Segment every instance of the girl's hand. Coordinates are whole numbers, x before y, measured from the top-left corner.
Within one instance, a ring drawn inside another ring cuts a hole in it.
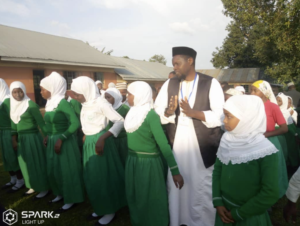
[[[217,212],[221,219],[223,223],[234,223],[234,222],[231,215],[230,211],[229,211],[223,206],[218,206],[216,207],[217,211]],[[230,213],[230,217],[228,216]]]
[[[104,139],[102,135],[98,140],[95,146],[95,150],[96,154],[101,156],[101,154],[102,156],[104,152],[105,138]]]
[[[177,174],[179,175],[174,175],[173,178],[174,183],[177,188],[181,189],[183,187],[184,183],[183,176],[182,178],[181,174]]]
[[[47,147],[48,137],[49,136],[46,136],[43,141],[44,146]]]
[[[14,150],[17,151],[18,145],[16,136],[12,136],[12,145]]]
[[[55,144],[55,148],[54,146],[56,154],[60,154],[61,150],[62,143],[61,139],[58,139]]]
[[[84,135],[82,139],[83,143],[85,142],[86,136]]]

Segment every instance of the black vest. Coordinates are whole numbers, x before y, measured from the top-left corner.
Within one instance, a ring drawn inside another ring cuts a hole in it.
[[[214,164],[216,159],[216,155],[219,145],[222,134],[221,127],[212,128],[208,128],[203,124],[201,120],[196,119],[192,118],[200,150],[205,167],[208,168]],[[193,109],[199,111],[206,111],[211,110],[210,105],[209,95],[212,79],[212,77],[199,73],[197,73],[199,77],[197,90],[195,102]],[[180,113],[180,107],[179,104],[175,112],[176,116],[175,120],[175,124],[171,123],[167,124],[166,128],[167,134],[168,139],[171,146],[173,147],[176,131],[177,129],[178,117]],[[168,107],[171,96],[178,95],[180,86],[180,81],[176,77],[171,79],[170,78],[168,89]]]

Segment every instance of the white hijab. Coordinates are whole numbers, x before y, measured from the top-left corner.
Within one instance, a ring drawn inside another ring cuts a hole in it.
[[[10,103],[10,116],[12,121],[16,124],[20,121],[21,117],[22,114],[26,111],[29,106],[29,103],[30,99],[26,94],[26,90],[25,86],[22,82],[16,81],[10,84],[10,96],[11,94]],[[21,88],[24,94],[24,98],[20,101],[15,100],[12,95],[12,91],[16,88]]]
[[[6,83],[3,79],[0,78],[0,106],[1,106],[5,99],[9,98],[10,96],[10,92],[8,87]]]
[[[109,88],[104,92],[109,94],[114,98],[114,102],[113,107],[116,111],[122,104],[122,96],[119,90],[115,88]]]
[[[108,88],[115,88],[117,86],[115,84],[111,82],[111,83],[108,84]]]
[[[238,86],[234,88],[234,89],[239,91],[243,93],[241,94],[245,94],[245,92],[246,92],[244,87],[242,86]]]
[[[259,97],[250,95],[244,95],[240,96],[234,96],[227,100],[224,106],[224,108],[240,120],[236,128],[231,131],[226,131],[222,137],[218,151],[217,156],[222,163],[227,165],[231,161],[232,164],[239,164],[244,163],[270,155],[278,151],[272,143],[263,135],[266,131],[266,118],[264,105],[262,101]]]
[[[52,72],[49,76],[41,80],[40,85],[51,93],[51,96],[47,101],[45,109],[47,113],[48,112],[52,111],[57,107],[61,100],[65,98],[66,88],[67,86],[66,81],[61,75],[56,72]]]
[[[243,93],[237,89],[229,88],[231,89],[229,89],[224,93],[232,96],[240,95],[243,95]]]
[[[98,80],[94,83],[97,85],[100,83],[101,84],[103,83],[99,80]]]
[[[124,127],[127,132],[131,133],[137,130],[141,125],[144,121],[148,113],[151,109],[151,105],[153,101],[152,98],[152,90],[150,86],[145,82],[141,81],[137,81],[130,84],[128,88],[128,92],[134,95],[134,106],[132,106],[125,119],[124,126]]]
[[[282,101],[282,104],[283,105],[279,106],[282,113],[286,121],[287,125],[293,124],[293,120],[291,116],[290,112],[288,108],[288,95],[287,97],[284,93],[280,93],[279,92],[278,97],[280,97]]]

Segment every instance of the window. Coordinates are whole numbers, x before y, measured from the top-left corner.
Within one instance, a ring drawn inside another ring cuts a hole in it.
[[[99,81],[103,82],[103,73],[101,72],[95,72],[94,75],[94,79],[95,81],[99,80]]]
[[[67,90],[69,90],[71,86],[72,81],[75,77],[75,72],[65,71],[64,70],[63,76],[66,80],[67,84]]]
[[[250,92],[249,87],[249,85],[242,85],[245,89],[246,93],[249,93]]]

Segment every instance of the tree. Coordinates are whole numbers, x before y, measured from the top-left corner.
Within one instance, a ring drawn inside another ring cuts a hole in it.
[[[104,52],[106,47],[104,47],[101,51],[102,53],[108,55],[112,55],[110,54],[114,51],[112,50],[110,50],[106,52]]]
[[[153,56],[149,59],[149,62],[156,62],[161,63],[165,65],[166,65],[167,61],[163,55],[157,55],[157,54]]]
[[[123,58],[130,59],[128,56],[123,56]]]
[[[227,67],[231,68],[238,67],[258,67],[265,69],[265,73],[271,76],[279,82],[283,82],[291,80],[300,81],[300,0],[261,0],[257,1],[249,0],[222,0],[225,9],[224,12],[225,15],[232,18],[232,22],[227,26],[228,34],[223,43],[222,47],[216,49],[218,50],[213,53],[213,57],[211,61],[215,67],[222,68]]]

